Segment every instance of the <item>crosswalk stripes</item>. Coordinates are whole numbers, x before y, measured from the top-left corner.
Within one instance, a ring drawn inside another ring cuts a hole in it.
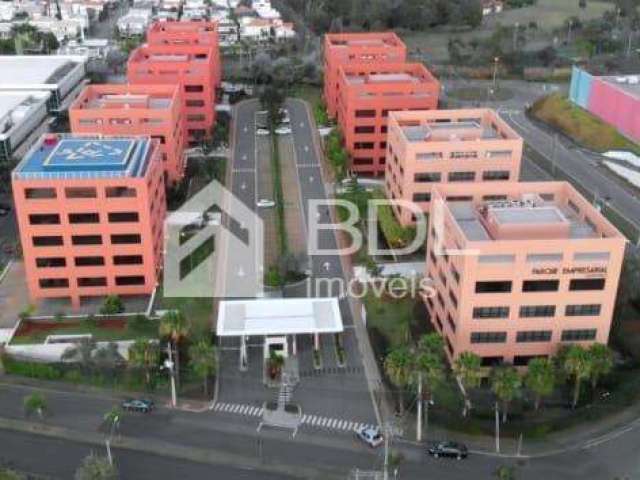
[[[340,418],[334,418],[311,414],[304,414],[301,420],[301,425],[312,428],[317,428],[348,432],[359,430],[363,428],[374,428],[373,424],[364,423]],[[218,402],[211,409],[217,412],[229,413],[234,414],[251,417],[261,417],[264,408],[253,405]]]

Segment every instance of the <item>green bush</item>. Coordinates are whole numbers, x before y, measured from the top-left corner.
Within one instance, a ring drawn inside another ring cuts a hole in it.
[[[343,138],[342,134],[338,128],[334,128],[328,136],[326,142],[326,155],[333,172],[337,180],[342,180],[346,175],[348,164],[348,155],[343,146]]]
[[[282,285],[282,278],[277,267],[271,265],[268,269],[264,276],[264,282],[266,286],[274,287],[278,287]]]
[[[63,372],[55,366],[41,363],[17,360],[9,356],[3,356],[3,362],[6,374],[19,375],[42,380],[58,380],[62,378]]]
[[[388,244],[392,248],[402,248],[408,245],[414,240],[416,233],[415,227],[404,227],[398,222],[390,205],[380,205],[377,210],[379,226]],[[385,198],[381,191],[376,191],[373,197],[379,199]]]

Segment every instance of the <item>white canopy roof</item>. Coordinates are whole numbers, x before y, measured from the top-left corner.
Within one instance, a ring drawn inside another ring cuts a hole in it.
[[[308,334],[319,333],[335,333],[343,331],[343,325],[337,298],[294,298],[282,299],[261,299],[222,301],[219,306],[217,325],[217,332],[219,336]]]

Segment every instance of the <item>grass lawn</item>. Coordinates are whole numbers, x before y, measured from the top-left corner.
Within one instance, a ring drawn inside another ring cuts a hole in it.
[[[142,338],[154,339],[158,337],[158,322],[154,320],[148,320],[143,323],[134,325],[131,321],[120,319],[106,319],[93,322],[84,321],[76,322],[46,322],[23,321],[11,342],[12,345],[42,344],[49,335],[68,335],[91,334],[93,340],[106,342],[132,340]]]
[[[537,118],[553,127],[558,129],[581,145],[598,152],[603,152],[609,150],[629,150],[640,155],[640,146],[620,134],[617,130],[586,111],[576,106],[565,97],[559,94],[553,94],[538,101],[531,107],[531,113]]]
[[[170,297],[164,297],[162,287],[163,286],[159,286],[156,301],[154,306],[156,310],[180,310],[191,323],[194,333],[199,334],[203,334],[211,331],[212,327],[213,309],[213,298]]]
[[[408,297],[397,300],[384,296],[378,297],[373,293],[369,293],[363,300],[367,314],[367,328],[371,334],[374,347],[379,355],[384,355],[387,350],[407,344],[411,337],[411,327],[413,323],[420,321],[427,322],[426,318],[417,318],[416,312],[416,303],[421,300]]]

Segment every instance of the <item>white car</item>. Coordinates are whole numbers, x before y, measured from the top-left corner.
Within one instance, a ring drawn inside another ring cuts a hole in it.
[[[380,432],[379,428],[376,427],[372,428],[364,427],[356,431],[356,437],[365,443],[372,448],[375,448],[381,445],[384,441],[383,435]]]
[[[275,206],[275,202],[272,200],[265,199],[261,199],[256,203],[257,207],[264,208],[273,207]]]
[[[264,128],[258,128],[256,131],[256,135],[261,136],[268,136],[270,131]]]
[[[274,130],[277,135],[284,135],[291,134],[292,132],[291,128],[286,126],[280,126]]]

